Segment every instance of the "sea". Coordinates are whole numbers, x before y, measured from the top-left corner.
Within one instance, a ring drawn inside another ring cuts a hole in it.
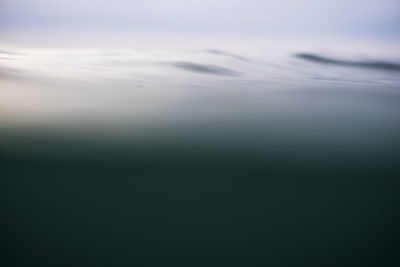
[[[198,42],[165,46],[161,44],[113,46],[51,46],[1,43],[0,50],[0,236],[2,266],[338,266],[399,266],[400,208],[400,54],[397,48],[363,43],[324,43],[302,44],[282,40],[240,43],[228,41],[216,44]]]

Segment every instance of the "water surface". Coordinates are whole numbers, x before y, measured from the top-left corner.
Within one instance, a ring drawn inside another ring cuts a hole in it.
[[[8,46],[0,50],[0,130],[2,242],[5,266],[303,266],[396,266],[398,231],[400,134],[400,95],[399,62],[395,56],[353,53],[333,54],[300,50],[296,47],[287,50],[249,49],[233,51],[219,47],[199,47],[188,49],[81,49],[17,48]]]

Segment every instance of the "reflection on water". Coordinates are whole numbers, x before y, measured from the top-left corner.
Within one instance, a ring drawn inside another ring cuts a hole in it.
[[[354,61],[344,60],[329,58],[312,54],[302,53],[301,54],[297,54],[296,57],[304,59],[309,61],[323,64],[354,67],[365,68],[369,68],[378,70],[389,71],[400,71],[400,64],[392,63],[393,62],[379,61],[375,61],[371,60],[367,61]]]
[[[386,266],[394,263],[395,242],[399,236],[397,211],[399,207],[398,190],[400,147],[400,82],[396,60],[365,61],[337,59],[314,54],[268,53],[264,56],[216,49],[181,51],[23,49],[1,49],[0,55],[0,156],[3,166],[1,188],[2,239],[6,241],[7,261],[23,266],[37,265],[44,266],[149,266],[160,265],[205,266],[257,265],[308,266]]]
[[[211,74],[227,76],[235,76],[239,75],[239,73],[230,69],[213,65],[204,65],[195,63],[187,62],[181,62],[173,64],[173,66],[192,72],[196,72],[200,73]]]

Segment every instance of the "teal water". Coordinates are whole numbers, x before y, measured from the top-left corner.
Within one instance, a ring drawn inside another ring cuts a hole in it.
[[[294,54],[275,55],[270,59],[214,50],[187,52],[73,51],[28,49],[2,52],[0,75],[1,93],[0,138],[1,180],[0,193],[2,266],[398,266],[399,216],[400,90],[396,60],[340,59],[321,63],[300,58]]]

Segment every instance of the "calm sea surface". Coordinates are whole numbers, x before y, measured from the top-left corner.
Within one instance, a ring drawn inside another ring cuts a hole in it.
[[[294,47],[275,49],[232,49],[201,47],[190,49],[81,49],[17,48],[5,45],[0,51],[0,215],[0,242],[5,266],[398,266],[400,189],[400,60],[389,53],[307,50]]]

